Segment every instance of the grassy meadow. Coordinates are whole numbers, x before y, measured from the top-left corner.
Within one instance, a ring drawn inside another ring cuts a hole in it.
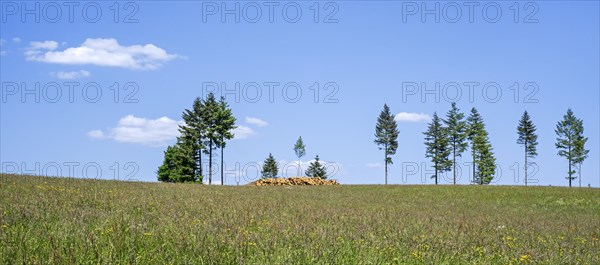
[[[466,186],[399,186],[349,185],[302,187],[229,187],[186,184],[142,183],[8,175],[0,175],[0,263],[5,264],[115,264],[363,264],[600,264],[600,189],[549,187]]]

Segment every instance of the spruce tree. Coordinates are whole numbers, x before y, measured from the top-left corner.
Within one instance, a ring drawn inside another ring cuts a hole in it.
[[[323,179],[327,178],[326,170],[324,166],[320,162],[320,160],[318,154],[315,158],[315,161],[311,162],[308,169],[306,171],[306,176],[311,177]]]
[[[467,137],[472,145],[473,166],[474,165],[473,173],[474,171],[472,182],[480,185],[489,184],[493,179],[496,172],[496,160],[493,153],[493,149],[489,139],[488,133],[485,128],[485,124],[482,117],[475,108],[472,108],[470,115],[467,120]]]
[[[528,183],[528,167],[529,165],[528,158],[535,158],[537,155],[537,147],[538,143],[537,140],[536,127],[533,123],[527,111],[525,111],[522,116],[519,122],[517,129],[518,136],[517,143],[524,147],[524,163],[525,179],[524,177],[525,187]]]
[[[220,165],[221,179],[221,185],[224,185],[224,149],[226,146],[226,141],[232,139],[234,136],[232,132],[237,126],[235,126],[236,119],[233,115],[232,111],[229,107],[224,97],[220,98],[215,127],[217,132],[220,137],[218,140],[217,145],[221,150],[221,161]]]
[[[469,116],[467,119],[467,128],[466,130],[468,143],[469,141],[471,145],[472,157],[473,161],[472,162],[472,181],[478,183],[476,180],[476,156],[477,156],[476,152],[475,143],[474,141],[476,136],[481,133],[481,130],[483,130],[483,121],[481,116],[476,109],[473,107]]]
[[[197,176],[195,174],[195,170],[196,166],[193,157],[193,149],[179,140],[175,145],[168,147],[164,154],[164,160],[162,165],[158,169],[157,173],[159,181],[166,182],[192,182],[197,180]]]
[[[274,178],[277,176],[278,172],[278,167],[277,163],[271,153],[268,157],[264,162],[263,167],[261,173],[263,179],[270,178]]]
[[[459,110],[456,106],[456,103],[451,103],[451,110],[447,113],[445,121],[443,120],[448,130],[449,142],[449,146],[451,147],[453,159],[452,161],[453,165],[453,184],[456,185],[456,157],[460,157],[463,152],[465,151],[469,144],[466,141],[466,133],[467,125],[464,119],[464,114],[459,112]]]
[[[447,129],[443,127],[441,120],[434,111],[433,117],[431,121],[428,125],[428,130],[422,134],[425,134],[426,156],[427,158],[431,158],[431,160],[434,165],[435,175],[431,177],[435,179],[435,184],[438,185],[439,174],[446,171],[449,171],[451,167],[451,162],[448,157],[449,157],[451,151],[448,147],[448,142]]]
[[[213,93],[209,93],[207,97],[204,101],[204,111],[201,116],[202,123],[206,126],[206,138],[208,146],[207,145],[208,150],[205,150],[205,153],[208,153],[209,157],[209,185],[213,184],[212,183],[212,165],[213,151],[217,146],[220,142],[221,138],[218,126],[219,112],[220,107]]]
[[[587,142],[587,138],[583,136],[583,121],[575,117],[572,110],[569,108],[561,121],[558,122],[555,131],[557,137],[555,145],[558,150],[558,155],[564,157],[568,160],[568,175],[569,187],[572,187],[572,180],[577,179],[572,175],[576,173],[573,167],[578,163],[582,162],[586,158],[589,151],[585,149],[585,143]]]
[[[194,101],[191,109],[185,109],[182,115],[185,124],[179,126],[180,136],[182,142],[183,142],[192,149],[192,155],[195,162],[195,176],[201,183],[203,179],[202,162],[202,153],[204,149],[204,142],[206,135],[207,128],[202,119],[203,112],[205,111],[204,104],[200,98],[196,98]]]
[[[300,177],[301,173],[301,168],[300,164],[301,162],[300,158],[304,156],[306,152],[305,150],[305,146],[303,142],[302,137],[300,136],[295,144],[293,149],[297,158],[298,158],[298,172],[297,176]]]
[[[398,147],[398,143],[397,139],[399,134],[397,127],[397,123],[394,118],[396,117],[391,113],[390,109],[387,104],[384,104],[384,108],[380,114],[378,118],[375,131],[375,135],[376,139],[374,141],[379,147],[380,150],[384,150],[385,176],[385,183],[387,186],[388,180],[388,164],[393,164],[392,158],[390,156],[395,154]]]

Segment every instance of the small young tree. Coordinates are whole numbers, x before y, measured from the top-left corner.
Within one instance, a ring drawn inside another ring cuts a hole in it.
[[[306,171],[306,176],[311,177],[325,179],[327,178],[326,170],[324,165],[323,165],[319,162],[320,160],[318,154],[315,158],[315,161],[311,162],[308,169]]]
[[[534,158],[537,154],[537,147],[538,143],[537,140],[536,127],[533,123],[527,111],[525,111],[522,116],[519,122],[517,129],[518,136],[517,143],[524,147],[524,165],[525,179],[524,177],[525,187],[528,183],[528,167],[529,165],[528,158]]]
[[[572,180],[577,178],[572,175],[576,172],[573,167],[578,163],[582,162],[587,156],[588,150],[585,150],[585,142],[587,142],[587,138],[583,136],[583,121],[575,117],[572,110],[569,108],[563,118],[563,120],[558,122],[555,131],[557,137],[555,145],[558,150],[558,155],[564,157],[568,160],[568,175],[569,187],[572,187]]]
[[[387,104],[384,104],[384,108],[380,114],[378,118],[376,126],[375,135],[376,139],[374,141],[379,147],[380,150],[384,149],[385,177],[385,183],[387,186],[388,180],[388,164],[393,164],[392,158],[390,156],[395,154],[398,147],[398,143],[397,139],[399,134],[397,127],[397,123],[394,118],[396,117],[391,113],[390,109]]]
[[[263,179],[270,178],[274,178],[277,176],[278,172],[278,165],[271,153],[270,153],[266,160],[264,162],[263,167],[261,173]]]
[[[441,120],[435,112],[434,112],[432,120],[428,125],[428,130],[422,134],[425,134],[426,156],[427,158],[431,158],[431,160],[434,165],[435,175],[431,177],[435,179],[435,184],[438,185],[438,177],[441,172],[449,171],[452,163],[449,159],[450,151],[451,151],[448,147],[448,140],[446,128],[442,126]]]
[[[466,141],[466,129],[467,125],[464,119],[464,114],[459,112],[459,110],[456,106],[456,103],[451,103],[451,110],[447,113],[445,121],[443,120],[448,130],[449,141],[449,145],[452,150],[453,160],[453,184],[456,184],[456,157],[460,157],[463,152],[465,151],[469,144]]]
[[[301,160],[300,160],[305,154],[305,146],[303,142],[302,137],[300,136],[295,144],[293,149],[294,149],[295,154],[298,159],[298,172],[297,176],[300,177],[301,173],[301,168],[300,164]]]

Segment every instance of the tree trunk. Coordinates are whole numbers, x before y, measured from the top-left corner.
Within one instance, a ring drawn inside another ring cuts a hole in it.
[[[438,185],[438,167],[437,162],[433,165],[435,166],[434,171],[435,169],[435,185]]]
[[[571,151],[571,147],[569,144],[569,157],[568,161],[569,165],[569,173],[568,171],[569,177],[568,176],[569,181],[569,187],[572,187],[572,165],[571,158],[572,154]]]
[[[454,147],[453,150],[453,185],[456,185],[456,147]]]
[[[224,185],[224,156],[223,152],[224,148],[225,147],[221,146],[221,167],[220,165],[221,169],[221,185]]]
[[[525,141],[525,163],[524,167],[525,173],[525,177],[524,182],[525,180],[525,186],[527,186],[528,169],[528,164],[527,147],[527,141]]]
[[[212,183],[212,152],[213,142],[211,138],[209,146],[209,185],[213,184]]]
[[[202,159],[202,148],[199,147],[198,150],[198,156],[199,160],[198,162],[199,172],[199,176],[200,178],[203,177]]]
[[[472,181],[475,182],[476,172],[476,168],[475,163],[476,165],[475,156],[474,144],[472,148],[473,150],[472,149],[473,166],[472,164],[473,169],[472,172],[473,176]]]
[[[388,183],[387,179],[388,171],[388,164],[387,157],[388,159],[387,148],[387,144],[385,144],[384,154],[385,156],[385,185],[389,184]]]

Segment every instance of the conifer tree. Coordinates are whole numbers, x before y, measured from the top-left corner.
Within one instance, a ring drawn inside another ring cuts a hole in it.
[[[449,141],[449,145],[452,151],[452,155],[453,159],[452,161],[453,167],[453,184],[456,185],[456,157],[460,157],[462,153],[466,150],[468,144],[466,141],[466,133],[467,125],[464,119],[464,114],[459,112],[459,110],[456,106],[456,103],[452,103],[451,108],[448,112],[445,120],[443,120],[448,130]]]
[[[327,177],[325,166],[320,163],[320,160],[318,154],[315,158],[315,161],[311,162],[308,169],[306,171],[306,176],[311,177],[323,179],[326,179]]]
[[[396,117],[391,113],[390,109],[387,104],[384,104],[384,108],[380,114],[377,121],[375,133],[375,138],[374,142],[378,145],[380,150],[384,150],[385,176],[385,183],[387,186],[388,180],[388,164],[393,164],[391,156],[395,154],[398,147],[398,143],[397,139],[399,134],[397,127],[397,123],[394,118]]]
[[[569,108],[561,121],[558,122],[555,131],[557,137],[555,145],[558,150],[558,155],[564,157],[568,160],[568,175],[569,187],[572,187],[572,180],[577,179],[572,175],[576,173],[573,167],[578,163],[583,162],[587,156],[589,150],[585,150],[585,143],[587,142],[587,138],[583,136],[583,121],[575,117],[572,110]]]
[[[212,171],[213,165],[212,161],[213,157],[213,150],[217,147],[221,140],[221,138],[218,126],[219,113],[220,107],[213,93],[209,93],[207,97],[204,101],[204,111],[201,116],[202,123],[206,126],[206,131],[207,149],[204,153],[208,153],[209,159],[209,177],[208,175],[209,185],[213,184],[212,183]]]
[[[182,141],[178,141],[175,145],[168,147],[164,154],[164,160],[162,165],[158,169],[157,173],[159,181],[166,182],[192,182],[197,180],[197,176],[195,174],[195,170],[196,166],[193,157],[193,149],[189,146],[185,145]]]
[[[226,146],[226,141],[232,139],[234,136],[232,132],[238,126],[235,126],[236,119],[233,115],[232,111],[229,107],[224,97],[221,97],[217,114],[216,123],[216,131],[220,138],[216,144],[221,150],[221,161],[220,165],[221,179],[221,185],[224,185],[224,149]]]
[[[202,119],[203,112],[205,111],[203,102],[200,98],[196,98],[194,101],[191,109],[185,109],[182,115],[185,124],[179,126],[180,136],[181,141],[183,142],[192,149],[192,155],[195,162],[195,174],[197,179],[201,181],[203,180],[202,161],[202,153],[204,149],[204,142],[207,129]]]
[[[469,116],[467,119],[467,128],[466,130],[468,143],[469,141],[471,145],[472,157],[473,161],[472,162],[472,175],[473,173],[472,181],[475,182],[476,177],[476,150],[474,141],[476,136],[481,133],[481,130],[483,130],[483,121],[481,116],[476,109],[473,107]]]
[[[431,177],[435,179],[435,183],[437,186],[439,176],[442,172],[449,171],[452,163],[449,159],[450,151],[451,151],[448,147],[448,142],[447,129],[443,127],[441,120],[434,111],[433,117],[431,121],[428,125],[428,130],[422,134],[425,134],[426,156],[427,158],[431,158],[431,160],[434,165],[435,175]]]
[[[525,111],[522,116],[519,122],[517,129],[518,136],[517,143],[524,147],[524,169],[525,175],[524,179],[525,185],[526,187],[528,183],[528,169],[529,165],[528,158],[534,158],[537,154],[537,147],[538,143],[537,140],[536,127],[533,123],[527,111]]]
[[[277,163],[271,153],[268,157],[264,162],[263,167],[261,173],[263,179],[268,178],[274,178],[277,176],[278,172],[278,167]]]

